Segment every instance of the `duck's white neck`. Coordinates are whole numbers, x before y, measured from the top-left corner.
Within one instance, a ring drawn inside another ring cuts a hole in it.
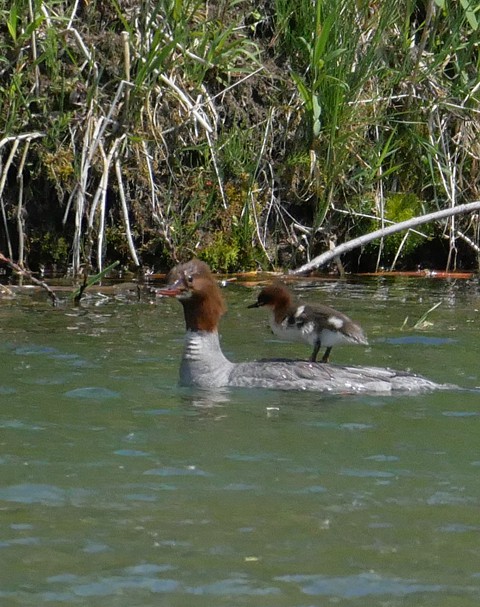
[[[180,383],[185,386],[194,386],[202,388],[208,388],[224,386],[228,385],[230,374],[234,366],[224,355],[220,347],[218,331],[196,331],[188,330],[185,337],[185,345],[180,370]]]

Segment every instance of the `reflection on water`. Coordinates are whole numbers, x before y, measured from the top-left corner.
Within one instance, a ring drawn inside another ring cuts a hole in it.
[[[368,333],[371,346],[337,348],[336,362],[409,368],[436,380],[458,384],[470,390],[407,396],[328,396],[260,390],[192,391],[176,386],[184,324],[177,302],[131,297],[91,298],[80,308],[51,309],[41,298],[0,301],[1,344],[0,411],[0,604],[5,607],[79,605],[98,607],[209,606],[289,607],[321,605],[474,607],[480,600],[480,569],[478,564],[479,442],[478,429],[478,288],[473,282],[383,280],[297,282],[294,287],[299,297],[336,306],[359,321]],[[303,346],[272,339],[265,315],[246,308],[255,294],[249,287],[238,285],[226,288],[229,311],[222,324],[224,350],[232,360],[290,356],[298,359],[309,355]],[[408,328],[438,301],[443,302],[428,319],[432,324],[421,331]]]

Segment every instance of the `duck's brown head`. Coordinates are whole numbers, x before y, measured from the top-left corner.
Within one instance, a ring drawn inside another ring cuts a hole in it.
[[[213,331],[217,330],[219,320],[226,310],[225,304],[220,289],[207,264],[197,259],[193,259],[185,263],[175,266],[168,274],[166,288],[157,291],[160,295],[177,298],[183,304],[186,326],[187,330],[196,331]]]

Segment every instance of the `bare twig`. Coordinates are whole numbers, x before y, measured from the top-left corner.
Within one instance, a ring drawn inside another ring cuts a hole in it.
[[[27,278],[34,284],[46,290],[48,294],[51,299],[54,306],[58,305],[58,298],[49,286],[43,281],[39,280],[33,276],[31,272],[23,268],[9,258],[0,253],[0,262],[2,262],[9,266],[17,275],[23,276]]]
[[[333,210],[338,213],[347,215],[350,217],[359,217],[368,219],[379,222],[381,218],[375,215],[370,214],[366,213],[357,212],[351,209],[341,209],[333,207]],[[410,231],[413,233],[423,237],[424,238],[429,238],[426,234],[417,230],[411,229]],[[384,223],[391,225],[395,223],[395,222],[384,217]]]

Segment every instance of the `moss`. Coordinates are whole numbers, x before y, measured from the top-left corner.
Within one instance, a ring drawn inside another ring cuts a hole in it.
[[[52,232],[45,232],[47,233],[37,234],[30,238],[29,247],[35,254],[37,262],[48,266],[54,264],[58,264],[66,268],[69,254],[69,246],[65,238]]]
[[[403,243],[406,232],[402,231],[384,238],[381,263],[387,265],[392,263],[401,247],[397,260],[409,266],[413,258],[417,255],[420,248],[425,246],[434,236],[434,226],[430,224],[425,224],[418,228],[418,233],[411,230]],[[385,204],[384,216],[386,220],[385,227],[405,221],[424,214],[428,212],[424,207],[422,200],[412,193],[396,193],[387,197]],[[358,219],[352,232],[353,237],[372,232],[380,228],[380,221],[364,217]],[[365,258],[371,256],[374,264],[378,253],[379,239],[365,246]],[[364,199],[362,210],[365,214],[371,214],[371,209],[374,204],[373,197]],[[365,203],[368,199],[368,204]]]
[[[390,195],[387,200],[385,210],[385,218],[394,223],[399,223],[421,215],[425,213],[424,206],[422,202],[416,195],[408,193]],[[410,231],[408,237],[404,243],[400,255],[400,259],[404,258],[412,254],[417,248],[425,243],[425,238],[419,234]],[[405,236],[405,232],[399,232],[388,237],[385,241],[385,252],[388,257],[393,259]],[[433,229],[431,224],[426,224],[421,227],[420,231],[429,237],[433,236]]]
[[[52,183],[63,188],[68,187],[73,187],[73,182],[75,173],[74,168],[74,157],[73,150],[69,147],[59,145],[55,152],[41,151],[41,159],[46,171],[47,176]]]
[[[239,245],[229,236],[222,233],[217,233],[214,237],[212,242],[201,251],[200,258],[209,264],[213,271],[230,272],[236,269],[240,253]]]

